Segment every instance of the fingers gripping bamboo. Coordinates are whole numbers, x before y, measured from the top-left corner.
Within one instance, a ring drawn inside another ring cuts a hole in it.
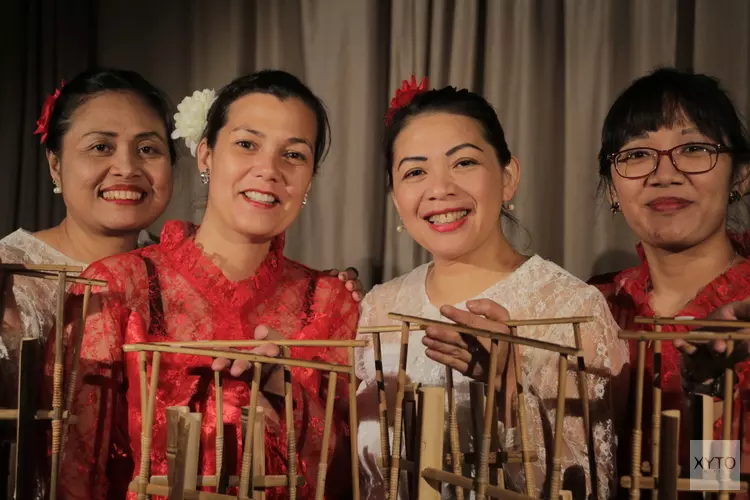
[[[316,496],[316,500],[324,500],[325,496],[325,488],[328,463],[328,457],[331,427],[332,427],[333,413],[335,399],[337,376],[335,372],[329,372],[326,401],[324,427],[321,448],[321,454],[318,469]]]
[[[401,334],[401,347],[399,359],[399,368],[397,386],[396,404],[394,412],[394,425],[393,448],[390,466],[389,500],[398,500],[398,488],[400,476],[400,467],[399,467],[401,451],[402,418],[404,394],[406,382],[406,370],[408,350],[409,334],[410,328],[409,323],[403,323]]]
[[[523,385],[522,363],[518,351],[521,347],[515,344],[510,346],[512,352],[518,402],[518,414],[521,437],[522,455],[524,473],[526,485],[526,491],[528,496],[533,496],[535,492],[533,477],[533,470],[531,458],[531,447],[528,430],[526,411],[526,398]],[[510,334],[517,337],[517,327],[510,327]]]
[[[249,408],[245,430],[240,477],[240,489],[239,494],[241,499],[247,499],[251,493],[252,483],[253,450],[256,412],[258,396],[260,389],[260,383],[262,372],[262,365],[259,363],[253,363],[253,376],[251,386]]]

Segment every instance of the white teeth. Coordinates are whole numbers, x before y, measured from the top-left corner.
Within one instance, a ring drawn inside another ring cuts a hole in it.
[[[434,215],[429,217],[428,221],[434,224],[444,224],[453,222],[462,218],[469,214],[468,210],[461,210],[459,211],[450,212]]]
[[[257,201],[258,202],[271,204],[277,202],[276,198],[272,195],[263,193],[260,193],[256,191],[246,191],[242,193],[249,199],[253,201]]]
[[[112,190],[114,191],[107,191],[102,193],[102,197],[107,200],[139,200],[143,198],[144,193],[126,190],[127,191]]]

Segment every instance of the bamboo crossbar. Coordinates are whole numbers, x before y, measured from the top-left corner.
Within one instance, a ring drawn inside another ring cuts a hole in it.
[[[330,371],[340,373],[350,373],[351,369],[349,366],[295,359],[271,357],[252,354],[239,351],[185,347],[179,347],[149,343],[136,343],[123,345],[123,352],[156,352],[210,357],[211,358],[223,358],[235,360],[244,360],[249,362],[278,365],[282,366],[313,369],[323,371]]]
[[[148,345],[152,345],[182,347],[200,347],[208,349],[226,347],[226,348],[253,347],[259,347],[271,344],[279,346],[293,347],[366,347],[369,343],[365,340],[308,340],[286,339],[281,339],[277,340],[222,340],[200,341],[177,341],[149,342]]]
[[[708,327],[720,328],[739,329],[750,328],[750,322],[746,321],[728,320],[698,319],[659,318],[636,317],[634,322],[638,324],[660,325],[681,326]]]
[[[505,321],[502,323],[510,327],[531,326],[537,326],[563,324],[579,324],[593,321],[594,317],[584,317],[552,318],[546,318],[526,320],[511,320]],[[358,328],[357,332],[361,334],[374,334],[394,332],[400,332],[403,328],[399,325],[378,325],[374,326],[366,326]],[[419,322],[409,324],[410,331],[422,331],[429,323]],[[396,313],[392,313],[388,315],[401,316],[412,318],[410,321],[417,321],[417,317],[402,315]]]
[[[67,273],[80,273],[84,269],[80,266],[61,265],[47,264],[28,264],[7,263],[3,264],[0,264],[0,271],[6,271],[10,272],[19,271],[41,271],[58,273],[62,272]]]
[[[18,409],[0,409],[0,421],[4,421],[17,420],[18,416]],[[52,420],[54,417],[54,410],[37,410],[35,416],[35,420]],[[71,423],[75,423],[77,420],[75,416],[70,413],[71,412],[67,410],[62,412],[62,420],[67,420]]]
[[[569,356],[581,356],[584,354],[578,349],[567,346],[563,346],[549,342],[481,329],[441,321],[418,317],[393,313],[389,313],[389,318],[409,323],[416,323],[429,326],[443,326],[457,332],[469,335],[488,338],[494,340],[536,348]],[[557,323],[540,323],[543,324],[559,324]]]
[[[288,483],[288,479],[287,475],[261,475],[253,477],[254,487],[259,488],[264,488],[286,487]],[[197,478],[197,487],[217,487],[216,475],[199,475]],[[150,479],[152,485],[159,486],[168,486],[168,476],[153,475]],[[228,487],[237,487],[240,483],[240,479],[237,475],[228,476]],[[298,475],[296,482],[297,486],[303,486],[305,482],[303,475]],[[231,497],[236,499],[236,495]],[[135,481],[129,484],[133,485]]]
[[[465,489],[473,489],[475,486],[475,482],[473,479],[434,468],[426,468],[422,470],[422,476],[432,480],[448,484]],[[492,485],[486,485],[485,495],[502,500],[534,500],[534,498],[524,495]]]
[[[50,272],[30,271],[12,271],[11,274],[22,276],[52,280],[57,280],[57,273]],[[65,283],[72,283],[96,286],[106,286],[107,282],[105,281],[66,275]]]
[[[647,476],[643,476],[639,478],[640,483],[639,488],[645,490],[652,490],[656,489],[656,482],[653,477]],[[696,491],[690,487],[690,478],[677,478],[677,490],[680,491]],[[620,487],[628,489],[632,487],[632,476],[620,476]],[[750,491],[750,484],[746,481],[740,481],[738,484],[740,489],[736,491],[732,493],[746,493]],[[719,489],[706,489],[702,488],[700,493],[719,492]]]
[[[737,332],[729,333],[725,332],[715,333],[701,331],[685,332],[661,332],[639,331],[630,331],[626,330],[620,332],[618,336],[622,339],[645,341],[668,340],[666,341],[681,340],[686,340],[700,342],[706,342],[716,340],[737,341],[750,340],[750,333],[741,333]]]

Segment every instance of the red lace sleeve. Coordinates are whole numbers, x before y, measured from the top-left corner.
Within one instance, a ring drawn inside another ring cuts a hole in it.
[[[292,372],[295,409],[295,428],[297,433],[298,471],[305,476],[306,484],[299,493],[304,498],[314,493],[321,449],[325,409],[325,390],[320,371],[295,368]],[[358,318],[358,306],[344,286],[335,278],[324,277],[320,275],[317,279],[311,307],[310,320],[295,338],[301,339],[320,340],[328,339],[349,340],[355,337]],[[326,481],[326,498],[345,498],[350,492],[350,466],[348,437],[348,379],[339,374],[335,409],[331,433],[328,463],[328,471],[334,471]],[[339,364],[349,362],[347,349],[327,349],[295,348],[290,351],[291,357]],[[273,444],[280,454],[286,455],[285,436],[279,436],[280,440]],[[286,492],[279,491],[272,494],[273,498],[285,498]],[[279,467],[286,471],[286,465],[276,462],[272,467]]]
[[[86,270],[83,276],[108,282],[109,286],[105,288],[93,287],[82,345],[77,378],[77,389],[71,410],[78,420],[69,427],[66,443],[62,451],[58,498],[85,500],[111,497],[124,498],[123,485],[126,489],[133,467],[128,446],[118,446],[117,442],[127,435],[127,411],[123,386],[122,331],[126,320],[121,293],[114,277],[104,265],[94,264]],[[74,287],[66,307],[65,346],[72,346],[81,312],[82,287]],[[54,360],[54,331],[49,340],[46,370],[50,377]],[[66,377],[70,376],[73,349],[68,348],[65,370]]]

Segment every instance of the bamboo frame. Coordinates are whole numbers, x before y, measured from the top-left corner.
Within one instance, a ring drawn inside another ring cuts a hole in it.
[[[504,323],[512,330],[510,334],[480,329],[409,315],[391,313],[387,316],[401,324],[363,327],[358,329],[358,334],[372,334],[374,353],[381,441],[382,464],[389,468],[385,476],[389,500],[397,500],[399,472],[414,470],[414,464],[401,458],[401,445],[403,398],[409,333],[423,330],[428,326],[443,326],[463,334],[490,339],[490,374],[498,367],[499,341],[509,343],[514,362],[519,399],[518,411],[522,437],[521,461],[527,478],[532,477],[531,464],[537,457],[533,456],[529,444],[520,360],[518,353],[519,346],[542,349],[559,355],[558,374],[560,378],[558,391],[555,447],[553,457],[551,498],[568,497],[570,492],[561,491],[561,458],[568,357],[576,356],[580,393],[584,406],[587,437],[589,442],[593,437],[590,424],[590,408],[584,373],[586,373],[579,327],[581,323],[592,321],[592,317],[549,318],[533,320],[510,320]],[[489,470],[490,456],[494,457],[494,464],[499,465],[502,455],[508,463],[510,454],[491,451],[495,412],[496,377],[489,378],[481,425],[480,445],[472,460],[478,471],[476,479],[462,476],[462,464],[468,457],[458,449],[458,431],[453,398],[453,378],[451,370],[446,370],[446,390],[448,395],[449,462],[454,472],[449,473],[441,469],[445,461],[441,451],[437,460],[432,443],[444,441],[444,427],[435,425],[436,413],[431,410],[429,420],[421,411],[419,428],[422,449],[417,468],[419,475],[418,500],[440,498],[440,483],[456,486],[456,498],[463,496],[464,490],[476,493],[478,499],[487,498],[529,499],[534,497],[534,484],[527,481],[527,496],[505,491],[501,468],[497,486],[489,484]],[[380,335],[389,332],[401,332],[401,338],[394,424],[393,449],[389,451],[386,401]],[[518,326],[535,326],[569,324],[573,325],[576,347],[571,347],[518,336],[517,331]],[[439,405],[434,398],[430,403],[445,412],[445,401],[441,399]],[[429,456],[425,456],[425,449],[431,450]]]
[[[680,411],[662,411],[661,372],[660,359],[663,341],[683,340],[696,343],[703,343],[716,340],[725,340],[727,344],[727,354],[731,354],[735,341],[750,341],[750,334],[740,331],[750,328],[750,322],[744,321],[693,319],[651,318],[637,317],[634,323],[642,325],[651,325],[655,331],[621,331],[619,338],[636,341],[638,348],[636,367],[636,398],[634,410],[634,426],[632,432],[631,475],[620,477],[620,486],[629,490],[630,500],[639,500],[642,490],[650,491],[652,499],[675,499],[678,491],[691,491],[689,479],[677,477],[676,470],[680,466],[677,462],[678,436]],[[654,359],[652,419],[652,441],[650,475],[646,475],[641,459],[644,385],[645,381],[645,362],[647,354],[647,343],[653,342],[652,355]],[[734,401],[732,368],[728,367],[724,373],[725,388],[723,406],[723,440],[728,441],[731,437],[731,424]],[[662,326],[681,326],[699,329],[701,331],[673,332],[662,332]],[[720,481],[717,490],[719,500],[728,500],[730,494],[738,491],[721,489],[724,482]],[[704,425],[704,430],[709,432],[707,439],[713,439],[713,425]],[[740,480],[739,487],[741,492],[748,492],[748,482]],[[720,330],[715,332],[707,331],[711,329]]]
[[[142,424],[142,457],[138,477],[130,483],[129,490],[138,493],[139,500],[155,494],[177,499],[187,498],[261,500],[265,498],[264,487],[287,487],[288,498],[295,499],[298,487],[304,484],[304,478],[297,473],[296,458],[296,431],[294,427],[292,381],[291,368],[312,368],[328,376],[322,444],[315,495],[317,500],[324,498],[337,381],[340,374],[348,376],[349,395],[354,403],[356,396],[356,378],[354,364],[354,348],[366,346],[366,341],[263,340],[254,341],[159,342],[128,344],[122,347],[125,353],[138,353],[140,359]],[[200,423],[187,425],[186,418],[200,419],[200,414],[191,414],[182,407],[168,408],[167,476],[152,476],[150,468],[150,442],[153,429],[155,405],[161,355],[166,353],[250,361],[252,368],[249,404],[242,417],[243,435],[243,450],[239,476],[229,475],[223,469],[223,419],[222,377],[217,373],[214,377],[217,414],[216,449],[216,473],[211,475],[199,475],[197,470]],[[284,371],[284,406],[287,443],[287,474],[283,476],[265,474],[264,452],[265,420],[263,411],[257,407],[263,365],[278,366]],[[290,354],[290,347],[347,347],[349,359],[348,364],[335,364],[293,359]],[[349,422],[352,427],[352,477],[355,491],[354,498],[359,498],[358,488],[359,474],[356,443],[357,413],[355,403],[349,405]],[[281,346],[281,356],[276,358],[256,355],[240,349],[259,346],[273,344]],[[222,491],[226,487],[239,487],[239,495],[228,495]],[[198,491],[199,487],[217,487],[217,493]],[[173,422],[178,418],[181,422],[179,426]],[[149,367],[149,353],[153,357]]]
[[[53,500],[57,499],[57,487],[65,442],[67,438],[68,426],[78,420],[70,411],[75,394],[81,345],[92,286],[102,287],[107,285],[106,281],[83,278],[76,276],[83,271],[80,266],[74,266],[47,264],[0,264],[0,275],[4,276],[8,274],[40,279],[53,280],[57,282],[57,300],[55,310],[55,336],[53,374],[53,386],[51,410],[34,410],[34,420],[51,421],[52,432],[49,499]],[[64,310],[67,286],[72,283],[85,285],[81,318],[77,324],[75,341],[71,358],[72,367],[67,388],[63,387],[64,362],[65,364],[64,329],[65,325]],[[0,420],[15,421],[17,428],[20,416],[26,413],[19,403],[19,409],[0,409]],[[24,472],[18,468],[18,460],[11,474],[13,478],[11,484],[19,485],[21,480],[28,481],[28,477],[24,477]],[[4,316],[4,300],[5,286],[0,294],[0,316]],[[16,454],[22,446],[18,443],[22,436],[16,435]],[[19,365],[19,374],[26,372]]]

